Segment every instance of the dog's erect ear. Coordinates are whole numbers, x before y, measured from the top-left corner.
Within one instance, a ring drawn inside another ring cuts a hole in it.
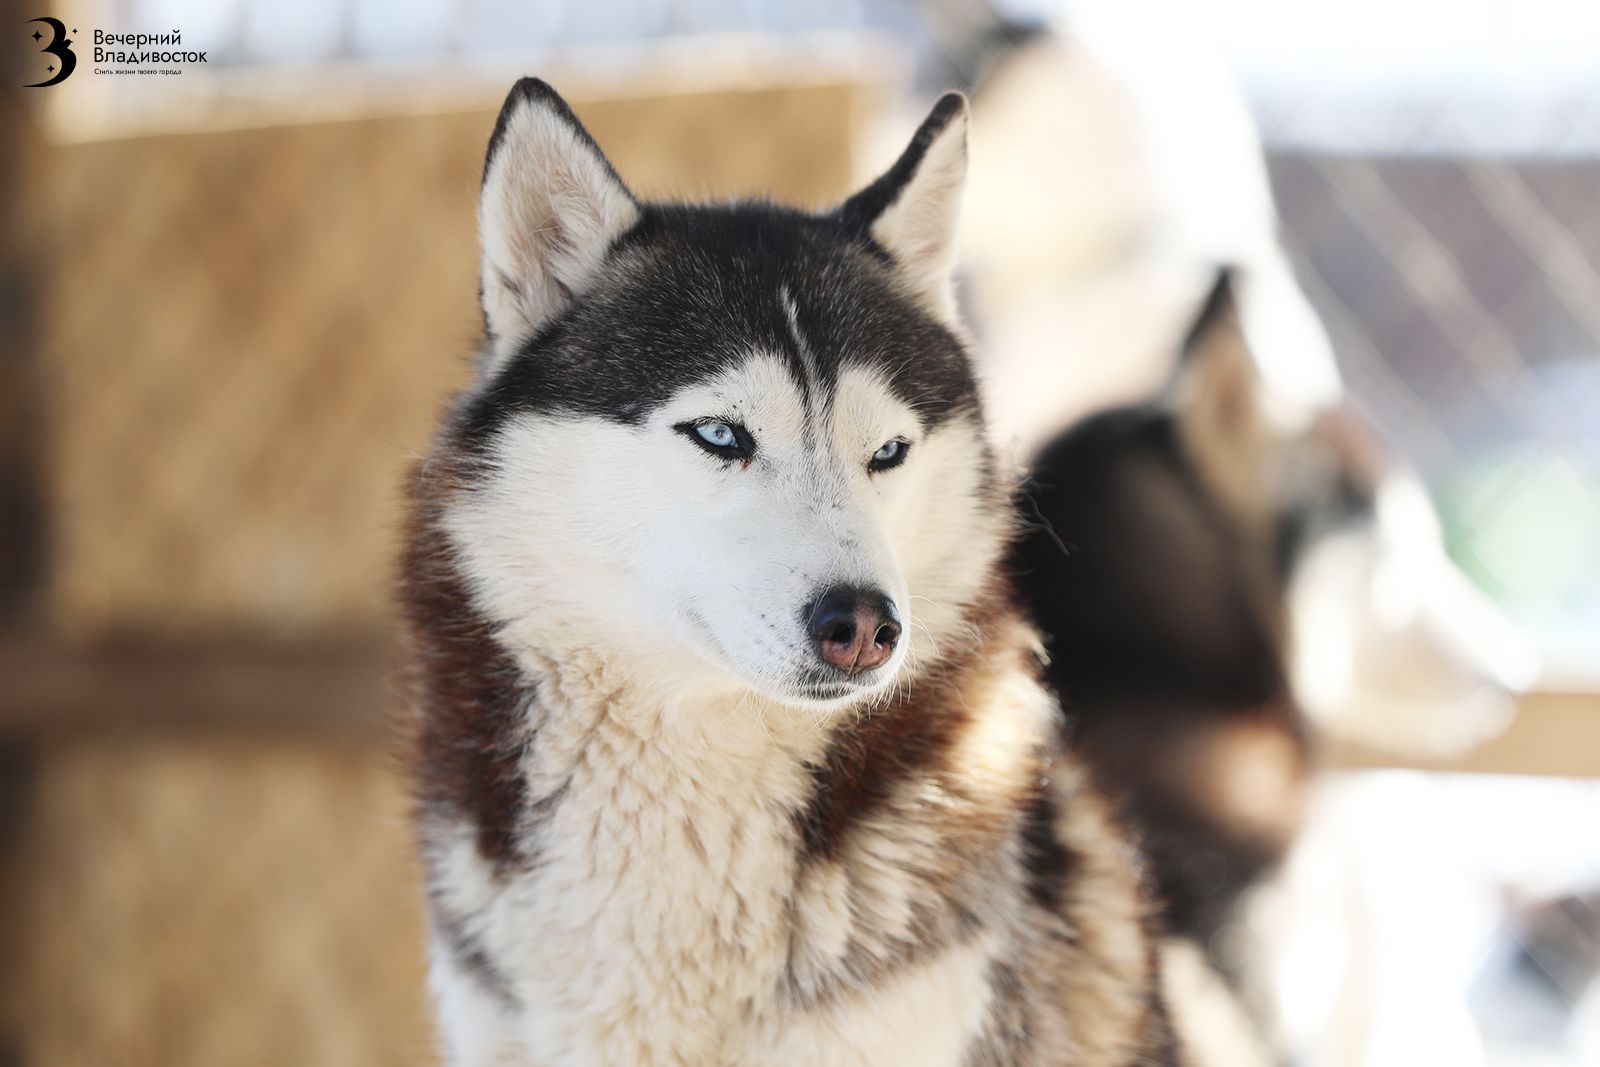
[[[911,291],[939,316],[954,320],[955,306],[952,282],[960,199],[966,172],[967,100],[961,93],[950,92],[939,100],[894,165],[874,182],[848,199],[837,212],[848,225],[869,236],[890,255]]]
[[[1265,417],[1263,384],[1242,328],[1236,293],[1238,285],[1234,271],[1223,269],[1219,275],[1186,338],[1169,394],[1184,443],[1202,474],[1231,502],[1252,512],[1264,502],[1260,474],[1271,444],[1265,440],[1271,429]]]
[[[478,210],[481,251],[481,300],[491,344],[491,369],[591,283],[616,238],[630,228],[640,216],[637,202],[563,99],[545,81],[524,77],[513,87],[502,108],[488,146]]]

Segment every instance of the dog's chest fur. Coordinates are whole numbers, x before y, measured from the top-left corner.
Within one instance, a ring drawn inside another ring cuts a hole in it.
[[[702,708],[690,732],[663,716],[588,693],[572,700],[544,686],[537,733],[524,758],[530,793],[522,834],[525,862],[497,872],[475,851],[466,832],[433,868],[435,902],[482,932],[493,969],[503,976],[517,1005],[514,1042],[527,1048],[533,1062],[607,1062],[644,1064],[959,1063],[985,1013],[995,935],[982,932],[949,944],[913,945],[928,926],[951,929],[943,888],[929,883],[929,867],[942,854],[946,876],[961,863],[931,812],[909,818],[893,809],[939,801],[940,785],[925,774],[898,783],[883,818],[854,827],[833,857],[808,857],[799,816],[812,802],[830,731],[812,718],[738,706]]]
[[[538,838],[536,866],[516,879],[526,927],[527,955],[516,960],[534,1031],[556,1057],[598,1062],[655,1062],[658,1047],[668,1062],[720,1062],[723,1050],[704,1046],[727,1040],[739,1019],[779,984],[786,950],[786,893],[795,862],[788,808],[806,788],[798,762],[770,758],[758,769],[727,749],[693,749],[691,738],[663,738],[649,715],[632,724],[598,710],[574,716],[583,735],[536,747],[532,778],[547,780],[561,791]]]

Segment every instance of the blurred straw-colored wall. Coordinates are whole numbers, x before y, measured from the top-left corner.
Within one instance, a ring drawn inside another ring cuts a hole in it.
[[[0,1019],[21,1065],[104,1067],[281,1067],[288,1064],[393,1067],[431,1062],[432,1038],[424,1007],[421,915],[401,789],[366,748],[193,737],[62,744],[38,752],[30,765],[9,767],[30,789],[22,838],[10,845],[4,913],[7,973],[0,977]]]

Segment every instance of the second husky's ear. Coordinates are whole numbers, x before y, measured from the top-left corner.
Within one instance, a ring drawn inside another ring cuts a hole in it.
[[[1267,437],[1272,431],[1265,414],[1263,385],[1242,327],[1236,295],[1237,283],[1233,270],[1222,270],[1187,336],[1178,367],[1169,389],[1169,397],[1184,444],[1200,472],[1227,501],[1252,513],[1265,504],[1262,473],[1264,458],[1271,452]]]
[[[491,370],[532,333],[567,305],[591,283],[615,240],[639,219],[637,202],[563,99],[544,81],[525,77],[517,82],[505,101],[490,140],[483,174],[478,214],[481,251],[480,297],[491,344]]]
[[[912,293],[942,318],[955,319],[955,307],[952,279],[961,193],[966,175],[968,107],[964,94],[950,91],[938,101],[895,164],[878,179],[848,199],[837,211],[847,224],[867,235],[889,254]]]

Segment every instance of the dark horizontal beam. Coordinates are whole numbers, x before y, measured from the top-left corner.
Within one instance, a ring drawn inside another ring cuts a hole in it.
[[[86,647],[14,633],[0,636],[0,741],[183,733],[387,744],[393,739],[400,703],[394,668],[398,658],[393,643],[378,635],[292,642],[239,638],[181,643],[123,641]],[[1538,691],[1522,697],[1517,716],[1505,732],[1460,757],[1435,759],[1396,755],[1348,743],[1330,742],[1324,752],[1334,768],[1408,768],[1489,773],[1600,777],[1600,692]]]
[[[396,660],[392,644],[379,637],[348,637],[312,642],[263,641],[246,637],[179,643],[128,641],[82,646],[12,633],[0,636],[0,737],[15,739],[114,734],[231,733],[380,743],[390,735],[398,702],[392,667]]]

